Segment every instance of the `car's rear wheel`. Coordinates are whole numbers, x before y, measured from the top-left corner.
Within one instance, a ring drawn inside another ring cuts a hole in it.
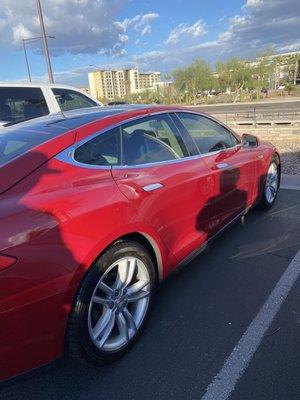
[[[155,271],[152,259],[144,247],[132,241],[120,241],[108,249],[92,267],[87,274],[78,292],[69,321],[67,335],[67,347],[71,354],[85,361],[93,361],[97,363],[113,361],[123,355],[132,345],[138,337],[147,319],[155,289]]]
[[[273,157],[269,165],[268,170],[266,175],[263,189],[260,204],[263,208],[267,209],[271,208],[274,204],[278,193],[280,181],[280,165],[279,160],[277,156],[273,156]]]

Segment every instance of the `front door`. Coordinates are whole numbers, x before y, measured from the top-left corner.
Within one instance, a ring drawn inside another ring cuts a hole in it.
[[[121,138],[122,148],[122,166],[112,168],[113,176],[123,194],[129,199],[135,207],[139,216],[149,223],[158,232],[168,248],[179,261],[183,259],[192,251],[206,241],[208,235],[209,219],[209,200],[212,196],[210,171],[207,162],[191,157],[176,126],[168,114],[162,114],[147,117],[123,125]]]
[[[254,156],[248,148],[243,147],[236,136],[220,123],[207,117],[192,113],[177,113],[177,116],[186,129],[193,138],[206,164],[212,179],[212,196],[210,199],[210,235],[212,235],[223,227],[236,216],[252,204],[256,174]]]

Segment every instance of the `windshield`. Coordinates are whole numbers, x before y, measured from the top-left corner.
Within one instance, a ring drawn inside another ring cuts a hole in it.
[[[0,121],[5,122],[18,122],[50,114],[42,91],[40,88],[28,87],[0,87]]]

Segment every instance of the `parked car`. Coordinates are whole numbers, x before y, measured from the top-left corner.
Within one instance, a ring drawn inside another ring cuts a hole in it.
[[[81,108],[102,106],[102,103],[82,92],[78,89],[70,86],[47,84],[23,83],[16,83],[0,82],[0,128],[4,126],[8,123],[15,123],[43,116],[57,113],[61,111],[66,111]]]
[[[67,112],[62,116],[35,120],[4,129],[0,136],[0,342],[0,376],[2,380],[49,362],[58,357],[65,351],[78,359],[100,363],[114,360],[123,355],[134,343],[145,325],[158,284],[178,266],[187,263],[230,225],[241,218],[256,204],[268,210],[274,204],[279,186],[281,166],[278,152],[271,144],[263,143],[253,135],[245,135],[241,138],[229,128],[212,117],[182,108],[161,106],[125,106]]]

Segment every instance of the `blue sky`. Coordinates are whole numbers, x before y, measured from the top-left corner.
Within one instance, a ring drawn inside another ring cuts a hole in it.
[[[228,1],[216,0],[205,1],[197,0],[42,0],[47,33],[57,37],[49,40],[49,44],[56,81],[81,86],[87,86],[87,72],[92,69],[90,64],[102,67],[125,67],[134,66],[144,71],[159,70],[164,74],[188,64],[197,58],[203,58],[213,65],[218,58],[223,60],[235,56],[253,58],[258,51],[271,48],[276,52],[283,52],[300,50],[300,0],[232,0]],[[20,45],[22,37],[28,38],[40,35],[34,0],[19,1],[11,0],[0,0],[0,80],[26,80],[26,70],[23,51]],[[35,80],[47,80],[46,68],[40,43],[36,42],[27,45],[30,68]]]

